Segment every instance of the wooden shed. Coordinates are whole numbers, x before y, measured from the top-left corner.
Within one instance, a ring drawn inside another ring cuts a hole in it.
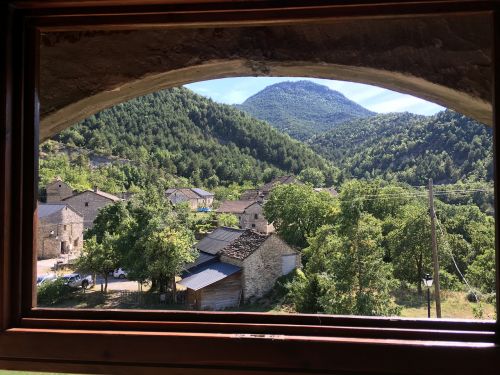
[[[186,277],[178,283],[187,288],[187,296],[186,301],[189,308],[200,310],[220,310],[239,305],[242,295],[241,272],[241,268],[237,266],[221,262],[215,262],[217,263],[205,264],[196,269],[193,269],[191,275]]]

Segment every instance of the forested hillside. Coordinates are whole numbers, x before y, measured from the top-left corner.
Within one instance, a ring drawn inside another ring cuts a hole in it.
[[[305,145],[274,129],[266,123],[255,119],[231,106],[218,104],[183,88],[174,88],[134,99],[98,113],[57,135],[54,140],[69,146],[75,146],[104,155],[111,155],[132,160],[133,165],[126,168],[140,169],[134,173],[145,173],[149,170],[155,170],[156,176],[175,175],[188,178],[192,184],[211,187],[249,181],[256,183],[278,173],[289,173],[298,174],[305,168],[317,168],[324,172],[327,182],[331,184],[338,173],[331,163],[319,156]],[[115,189],[129,189],[132,184],[138,183],[125,177],[123,184]],[[50,164],[50,147],[46,148],[46,159],[41,166],[42,170]],[[85,161],[79,160],[79,165],[83,166]],[[131,173],[118,171],[120,175]]]
[[[325,86],[308,81],[299,81],[297,82],[283,82],[269,86],[253,96],[237,107],[262,120],[268,121],[271,125],[297,139],[305,140],[314,135],[333,129],[336,125],[346,121],[358,118],[365,118],[375,114],[356,103],[348,99],[344,95]]]
[[[380,177],[388,181],[396,180],[416,185],[425,184],[429,178],[433,178],[436,184],[453,183],[463,180],[474,181],[492,181],[492,133],[491,128],[452,111],[448,110],[429,117],[405,113],[386,114],[344,123],[325,133],[310,140],[310,145],[319,153],[333,161],[348,177],[367,178]]]

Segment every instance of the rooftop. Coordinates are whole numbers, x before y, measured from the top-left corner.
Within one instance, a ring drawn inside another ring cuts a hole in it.
[[[230,264],[221,262],[217,262],[201,267],[196,273],[181,280],[178,284],[179,284],[193,290],[198,290],[215,283],[241,270],[241,268]]]
[[[247,229],[238,239],[227,246],[220,253],[229,257],[237,259],[242,260],[246,258],[250,255],[262,245],[270,235],[262,234],[249,229]]]
[[[247,207],[257,202],[254,200],[237,200],[235,201],[224,201],[221,205],[217,210],[218,213],[234,213],[236,214],[243,213]]]
[[[41,218],[49,216],[67,207],[67,204],[53,203],[39,203],[37,213],[38,211],[38,218]]]
[[[210,233],[201,240],[196,244],[196,248],[201,251],[210,254],[214,255],[216,254],[225,247],[230,244],[234,241],[241,235],[245,232],[244,230],[225,227],[220,227]]]
[[[275,188],[277,185],[284,184],[290,184],[294,183],[298,184],[302,184],[302,182],[298,180],[295,176],[291,175],[287,175],[285,176],[281,176],[274,179],[261,187],[260,190],[264,192],[268,192]]]
[[[79,193],[73,195],[64,199],[63,200],[63,201],[68,200],[74,197],[88,192],[93,193],[108,199],[114,202],[116,202],[122,200],[122,199],[112,194],[98,190],[99,189],[95,189],[93,190],[86,190]]]

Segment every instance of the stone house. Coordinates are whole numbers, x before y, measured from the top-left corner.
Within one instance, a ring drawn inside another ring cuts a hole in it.
[[[63,200],[73,195],[73,191],[71,187],[67,184],[58,176],[57,178],[46,186],[46,202],[49,203],[61,202]]]
[[[239,227],[242,229],[251,229],[266,234],[274,232],[274,226],[268,222],[264,216],[262,203],[254,200],[241,200],[237,201],[224,201],[216,212],[219,213],[228,213],[233,214],[238,217],[239,223]]]
[[[237,306],[243,301],[261,297],[271,290],[278,278],[290,272],[301,265],[300,253],[292,248],[274,234],[269,235],[258,233],[252,230],[242,230],[220,227],[196,244],[199,256],[193,263],[186,265],[186,269],[179,284],[187,289],[187,303],[190,308],[217,310]]]
[[[70,254],[77,255],[81,252],[83,245],[83,240],[84,220],[83,216],[68,204],[54,203],[46,203],[48,204],[39,203],[37,211],[38,213],[37,238],[37,259],[55,258],[63,254]]]
[[[201,208],[211,208],[213,204],[214,194],[199,188],[170,188],[165,191],[166,196],[170,201],[173,205],[184,202],[188,202],[191,209],[195,211]]]
[[[255,200],[260,202],[264,202],[268,197],[272,190],[276,187],[280,185],[287,184],[304,184],[293,175],[287,175],[278,177],[256,189],[245,190],[240,197],[241,200]]]
[[[71,205],[76,210],[82,214],[84,219],[84,228],[86,229],[92,227],[94,221],[97,216],[99,210],[104,207],[115,202],[122,200],[122,199],[114,195],[101,191],[96,188],[93,190],[87,190],[76,194],[63,200],[62,202]]]
[[[270,291],[278,278],[301,266],[301,257],[299,252],[291,247],[287,244],[275,234],[266,235],[250,230],[246,230],[238,239],[227,246],[220,253],[220,261],[226,263],[242,268],[241,282],[242,280],[242,300],[248,301],[254,298],[260,298]]]

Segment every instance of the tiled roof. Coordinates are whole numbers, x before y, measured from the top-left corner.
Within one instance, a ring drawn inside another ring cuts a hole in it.
[[[206,236],[196,244],[196,248],[201,251],[214,255],[216,254],[225,247],[235,241],[238,237],[244,233],[244,230],[224,227],[220,227],[215,230],[211,233]]]
[[[257,200],[261,197],[261,193],[257,190],[255,189],[251,189],[243,192],[240,197],[240,200],[253,200],[253,201]]]
[[[287,175],[285,176],[277,177],[268,183],[263,185],[260,189],[262,191],[267,193],[277,186],[277,185],[284,184],[291,184],[293,183],[302,184],[302,182],[298,180],[295,176],[291,175]]]
[[[200,188],[170,188],[165,191],[165,195],[169,196],[176,192],[178,192],[184,195],[190,199],[194,199],[203,198],[214,196],[214,194]]]
[[[254,200],[238,200],[236,201],[224,201],[221,205],[217,210],[218,213],[232,213],[236,214],[243,213],[247,207],[257,202]]]
[[[263,234],[256,232],[252,230],[246,230],[238,239],[227,246],[222,250],[221,249],[221,254],[237,259],[242,260],[246,258],[250,255],[262,245],[270,235]]]
[[[96,189],[97,190],[86,190],[82,192],[78,193],[64,199],[63,200],[63,201],[68,200],[72,198],[87,192],[95,194],[103,197],[115,202],[122,200],[122,199],[112,194],[101,191]]]
[[[38,214],[38,218],[41,218],[46,217],[55,213],[63,209],[68,206],[65,204],[44,204],[42,203],[38,205],[38,211],[37,209]]]
[[[241,268],[230,264],[221,262],[209,264],[199,269],[196,273],[181,280],[179,284],[193,290],[198,290],[215,283],[241,270]]]
[[[98,190],[93,190],[95,191],[90,191],[101,196],[109,199],[115,202],[118,201],[122,200],[122,199],[112,194],[108,193]]]

